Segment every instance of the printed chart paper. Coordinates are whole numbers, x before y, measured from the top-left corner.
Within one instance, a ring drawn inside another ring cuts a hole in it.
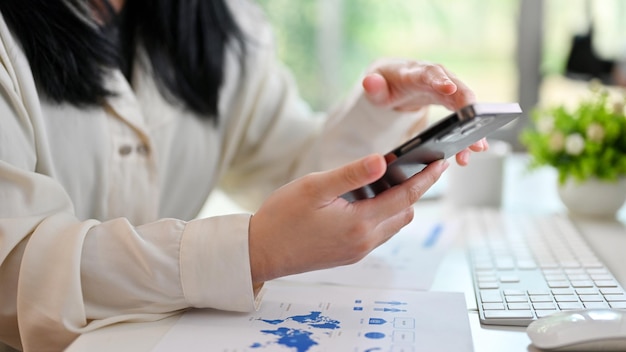
[[[474,350],[464,296],[460,293],[442,293],[396,290],[360,289],[350,287],[277,283],[268,284],[261,308],[254,313],[236,313],[211,310],[192,310],[185,313],[156,346],[153,352],[184,351],[188,352],[203,351],[253,352],[272,351],[312,352],[321,351],[351,351],[356,352],[379,351],[405,352],[416,351],[462,352]]]
[[[457,222],[450,220],[445,222],[427,221],[420,219],[409,224],[388,241],[373,251],[367,256],[355,264],[289,276],[279,279],[282,280],[315,283],[323,283],[350,286],[356,286],[374,288],[393,288],[415,290],[428,290],[432,286],[438,267],[447,251],[458,234]]]

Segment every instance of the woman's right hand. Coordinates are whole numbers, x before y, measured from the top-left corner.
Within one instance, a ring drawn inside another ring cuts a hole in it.
[[[349,202],[341,198],[342,194],[371,183],[382,177],[386,169],[385,158],[377,153],[330,171],[309,174],[282,187],[271,194],[251,220],[249,232],[249,242],[252,278],[255,285],[283,276],[354,263],[358,261],[390,238],[413,219],[413,205],[439,178],[448,165],[448,161],[440,160],[431,164],[415,176],[373,198]]]

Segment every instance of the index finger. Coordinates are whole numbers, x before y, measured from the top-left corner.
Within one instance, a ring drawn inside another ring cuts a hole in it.
[[[441,67],[449,78],[457,87],[456,91],[450,96],[451,100],[451,106],[447,107],[453,110],[457,110],[463,107],[473,103],[476,101],[475,94],[472,89],[461,80],[455,75],[444,67]]]
[[[429,86],[436,92],[443,95],[451,95],[457,92],[459,88],[457,83],[453,81],[451,75],[442,65],[432,64],[427,66],[420,77],[423,83],[427,84]]]
[[[370,208],[368,210],[374,220],[381,222],[403,211],[417,202],[423,195],[440,177],[449,165],[448,160],[442,159],[430,164],[425,168],[405,181],[400,184],[395,186],[372,198],[357,201],[353,203],[358,206]]]

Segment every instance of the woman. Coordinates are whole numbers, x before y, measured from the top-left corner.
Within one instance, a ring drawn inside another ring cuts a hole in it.
[[[385,60],[373,65],[354,94],[326,116],[316,116],[299,97],[291,77],[274,56],[269,27],[258,8],[247,1],[232,1],[106,0],[3,0],[0,4],[0,300],[0,340],[16,348],[29,351],[62,349],[82,332],[119,321],[158,319],[192,306],[241,311],[254,310],[256,294],[265,281],[286,275],[356,262],[413,219],[412,205],[445,171],[446,161],[435,162],[415,177],[373,199],[349,203],[338,196],[377,179],[386,171],[382,153],[395,146],[420,119],[427,104],[440,104],[454,110],[474,100],[471,90],[440,66],[413,61]],[[219,186],[254,213],[194,219],[212,189]],[[461,165],[467,162],[468,150],[456,156]],[[478,151],[486,147],[482,141],[472,147]]]

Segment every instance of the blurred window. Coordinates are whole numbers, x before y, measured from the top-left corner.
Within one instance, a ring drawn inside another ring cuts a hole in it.
[[[515,61],[517,8],[519,0],[397,0],[391,1],[369,0],[310,0],[302,1],[280,0],[258,0],[267,13],[274,26],[279,47],[279,55],[294,72],[303,96],[316,108],[323,109],[331,105],[345,92],[356,83],[361,74],[373,60],[383,57],[400,57],[426,60],[442,64],[459,76],[475,90],[479,99],[486,101],[515,101],[517,94]]]
[[[322,110],[337,102],[358,80],[362,73],[373,60],[383,57],[405,57],[440,63],[456,74],[474,90],[479,101],[519,101],[527,115],[539,103],[550,104],[579,99],[580,93],[586,90],[587,82],[565,78],[565,67],[574,36],[586,33],[592,22],[594,48],[601,59],[626,61],[626,0],[395,0],[391,1],[369,0],[257,0],[266,12],[275,29],[280,57],[293,71],[303,96],[314,108]],[[517,141],[518,132],[528,123],[524,118],[516,124],[497,132],[494,137],[511,141],[516,149],[522,148]],[[435,108],[431,116],[440,117],[447,113]]]
[[[565,78],[566,70],[566,65],[575,36],[587,35],[591,25],[593,28],[592,35],[593,53],[598,60],[621,61],[626,60],[626,1],[620,0],[550,0],[545,2],[545,32],[543,38],[543,57],[541,69],[544,76],[544,80],[541,88],[540,103],[546,105],[565,103],[574,105],[583,96],[587,93],[588,81]]]

